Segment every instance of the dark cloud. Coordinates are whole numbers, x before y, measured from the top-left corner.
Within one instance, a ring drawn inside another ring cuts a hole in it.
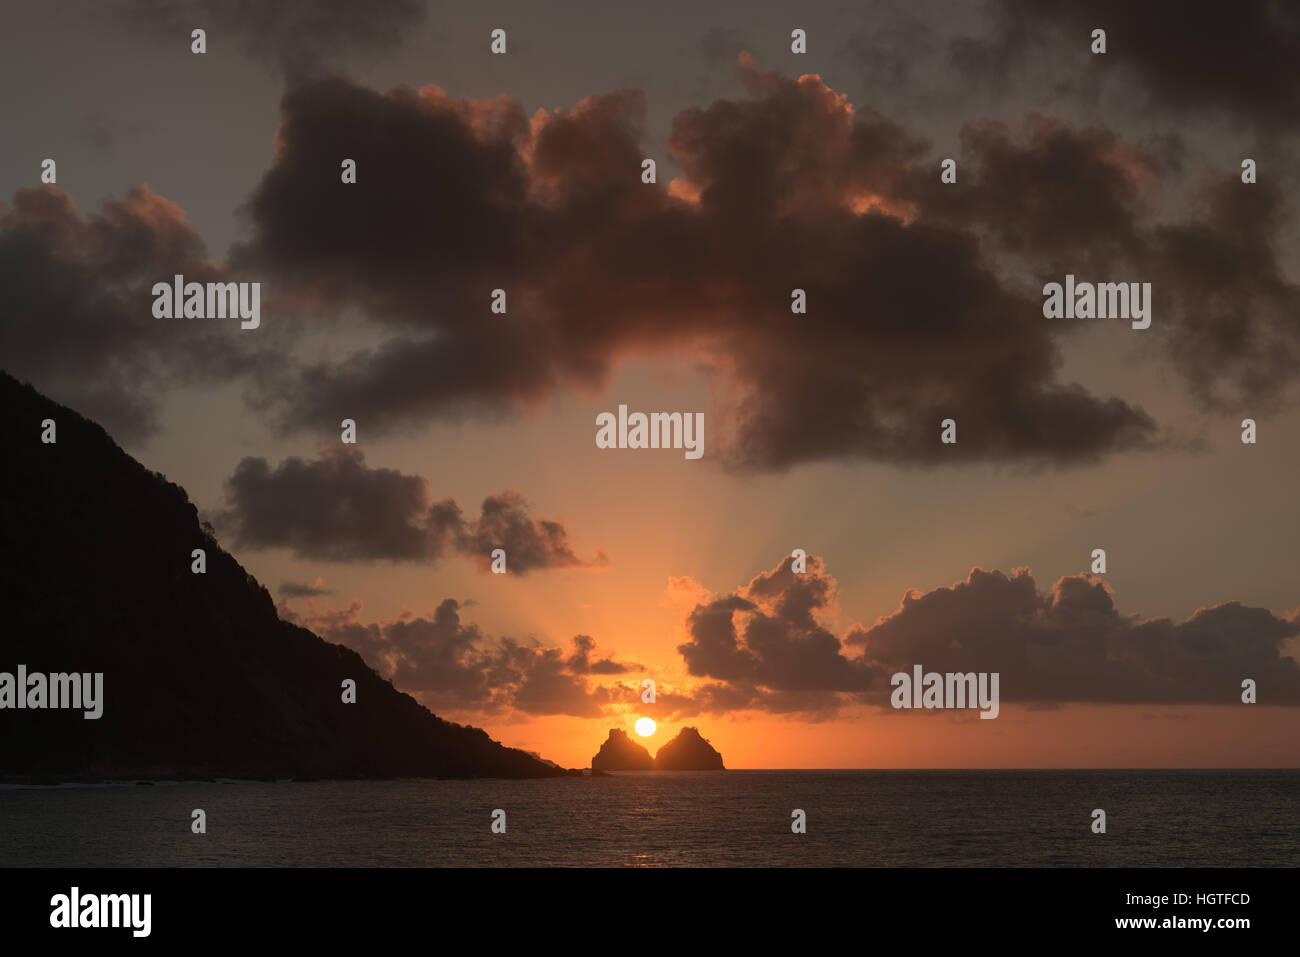
[[[492,563],[491,552],[497,548],[505,549],[508,570],[522,574],[535,569],[569,567],[601,567],[610,563],[602,550],[590,562],[579,558],[569,544],[567,531],[562,522],[530,518],[526,502],[516,490],[506,490],[496,495],[485,498],[476,521],[465,521],[458,505],[451,498],[435,504],[429,511],[427,524],[435,550],[440,553],[448,548],[477,560],[481,571],[489,571]]]
[[[961,38],[952,44],[953,63],[967,82],[995,81],[1001,89],[1024,79],[1027,69],[1036,62],[1087,75],[1090,82],[1105,82],[1107,71],[1117,72],[1130,100],[1139,90],[1158,108],[1198,114],[1213,109],[1266,126],[1293,127],[1295,102],[1300,101],[1300,80],[1293,65],[1300,59],[1300,8],[1273,0],[1247,0],[1231,4],[1190,4],[1172,0],[1149,0],[1137,4],[1123,0],[1092,0],[1045,4],[1027,0],[996,0],[991,5],[995,24],[987,36]],[[1098,27],[1107,31],[1107,54],[1094,57],[1090,52],[1092,30]]]
[[[418,695],[427,706],[437,709],[491,711],[500,710],[504,685],[499,674],[492,673],[490,656],[478,649],[483,637],[476,625],[461,623],[455,599],[445,599],[430,618],[407,615],[385,622],[363,624],[360,620],[362,603],[354,599],[345,610],[296,612],[286,603],[280,603],[280,617],[312,629],[324,639],[349,646],[360,654],[370,666],[402,690]]]
[[[489,639],[473,624],[461,623],[459,602],[445,598],[430,618],[407,615],[391,621],[360,624],[361,603],[355,600],[346,610],[299,614],[282,602],[281,616],[312,629],[327,639],[350,646],[400,689],[416,694],[433,709],[495,713],[513,710],[530,715],[566,715],[591,718],[605,716],[620,697],[600,685],[589,685],[585,675],[620,673],[640,666],[622,664],[607,655],[592,663],[590,658],[596,651],[595,641],[588,636],[574,636],[572,653],[510,638]]]
[[[523,496],[511,489],[484,499],[479,518],[467,520],[454,500],[449,499],[430,505],[426,479],[390,469],[368,467],[360,448],[324,447],[317,461],[290,457],[273,469],[264,458],[245,457],[225,484],[226,508],[214,514],[214,525],[232,537],[236,547],[258,548],[287,547],[300,557],[336,561],[372,560],[431,561],[451,553],[474,558],[483,572],[490,570],[492,549],[505,548],[508,572],[518,574],[546,568],[587,567],[609,564],[603,552],[590,562],[580,559],[570,547],[567,530],[561,522],[530,518]]]
[[[286,581],[281,583],[278,594],[289,598],[302,597],[316,597],[332,595],[332,590],[324,588],[319,579],[313,584]]]
[[[300,557],[340,561],[382,559],[398,561],[427,560],[437,556],[425,524],[429,507],[426,481],[418,475],[405,475],[393,469],[367,467],[360,449],[322,450],[323,457],[312,462],[291,456],[273,470],[264,458],[244,458],[225,484],[227,509],[215,516],[214,525],[232,534],[235,546],[256,548],[287,547]]]
[[[690,640],[677,648],[690,675],[711,679],[662,702],[676,717],[749,709],[825,717],[852,703],[887,706],[891,675],[922,665],[927,672],[999,672],[1001,700],[1048,708],[1071,702],[1130,704],[1239,704],[1243,678],[1256,680],[1262,704],[1300,705],[1300,664],[1283,654],[1282,642],[1300,634],[1300,616],[1281,619],[1264,610],[1229,602],[1202,609],[1184,622],[1120,615],[1104,582],[1084,576],[1063,577],[1048,594],[1040,594],[1027,568],[1006,574],[973,569],[967,581],[926,593],[909,592],[896,612],[868,628],[854,624],[839,638],[816,619],[831,611],[837,585],[818,559],[809,556],[806,573],[794,574],[790,559],[730,595],[698,604],[686,619]],[[633,704],[635,691],[628,687],[623,697]]]
[[[393,334],[387,344],[338,363],[319,363],[263,383],[263,400],[287,429],[332,416],[362,414],[380,430],[468,411],[499,413],[542,401],[557,387],[602,387],[623,355],[692,346],[712,364],[726,461],[740,469],[778,469],[813,460],[863,457],[908,463],[988,459],[1066,464],[1155,443],[1156,425],[1141,409],[1057,379],[1059,325],[1042,319],[1040,285],[1001,281],[981,250],[979,232],[937,215],[933,224],[911,216],[935,205],[913,185],[926,145],[871,110],[855,109],[813,75],[794,80],[760,71],[741,58],[750,98],[683,111],[673,122],[670,147],[683,179],[650,187],[640,183],[642,96],[627,92],[587,98],[572,110],[527,118],[515,100],[456,101],[435,88],[375,93],[336,78],[297,86],[286,95],[277,159],[249,202],[256,235],[235,257],[269,271],[301,302],[355,304]],[[343,146],[358,163],[358,184],[342,187],[334,161]],[[939,421],[951,415],[963,424],[957,446],[939,444]],[[498,287],[509,292],[509,317],[488,313],[489,292]],[[790,290],[808,290],[809,315],[790,315]]]
[[[188,48],[190,33],[196,26],[206,30],[209,53],[219,53],[227,44],[274,68],[295,74],[345,62],[354,57],[370,57],[398,46],[406,34],[420,27],[427,13],[423,0],[368,0],[363,4],[342,0],[277,0],[269,3],[258,0],[117,0],[113,9],[118,20],[165,41]]]
[[[1275,179],[1244,186],[1236,169],[1199,186],[1191,197],[1198,216],[1185,221],[1154,227],[1141,263],[1178,316],[1177,324],[1165,323],[1157,334],[1197,400],[1213,410],[1234,412],[1243,407],[1260,413],[1289,400],[1300,371],[1300,288],[1279,259],[1279,243],[1294,236],[1294,214],[1287,194]]]
[[[643,670],[644,666],[637,663],[625,663],[606,658],[591,661],[591,655],[595,652],[596,644],[595,639],[586,635],[578,635],[573,638],[574,651],[566,661],[566,668],[575,675],[611,675]]]
[[[1049,593],[1041,593],[1027,568],[1008,574],[973,569],[967,581],[926,593],[908,592],[897,611],[868,628],[855,624],[839,637],[819,620],[833,613],[837,585],[819,559],[809,556],[806,573],[795,574],[790,559],[729,595],[699,603],[686,618],[689,640],[677,648],[691,677],[701,680],[690,686],[657,688],[655,703],[643,703],[640,683],[591,684],[590,677],[641,672],[644,666],[600,653],[590,635],[573,636],[570,652],[508,637],[488,638],[473,624],[461,623],[459,602],[446,598],[430,618],[406,613],[393,620],[362,625],[359,600],[344,609],[297,613],[283,601],[280,615],[358,651],[376,670],[437,709],[603,717],[630,707],[663,721],[752,710],[826,719],[852,703],[888,707],[891,674],[921,665],[927,672],[998,672],[1000,699],[1040,710],[1067,704],[1239,704],[1243,679],[1256,680],[1260,704],[1300,706],[1300,664],[1283,654],[1283,644],[1300,634],[1300,616],[1280,619],[1266,610],[1229,602],[1201,609],[1184,622],[1120,614],[1105,583],[1087,576],[1063,576]]]
[[[887,687],[887,676],[881,669],[844,654],[841,640],[816,620],[815,616],[829,611],[837,584],[825,571],[820,559],[809,557],[806,572],[795,573],[789,557],[769,573],[760,575],[735,593],[697,605],[686,619],[690,640],[677,647],[691,675],[715,680],[702,689],[704,710],[753,707],[774,711],[831,711],[852,697],[862,698],[868,691]]]
[[[1078,128],[1061,118],[1032,112],[1017,131],[1000,121],[972,121],[961,127],[958,180],[961,188],[942,184],[933,166],[914,170],[906,189],[927,222],[943,223],[953,229],[972,228],[996,240],[1002,252],[1032,262],[1048,274],[1067,265],[1078,274],[1091,267],[1104,269],[1138,252],[1140,222],[1156,210],[1160,198],[1157,187],[1167,160],[1130,144],[1108,129],[1093,127]]]
[[[567,670],[563,652],[558,649],[538,649],[515,645],[506,650],[510,657],[508,666],[519,679],[514,689],[513,706],[518,710],[531,715],[566,715],[593,718],[605,715],[607,698],[598,688],[596,692],[589,690],[585,679]]]
[[[942,186],[929,170],[910,179],[904,192],[923,220],[980,230],[1007,257],[1056,282],[1070,271],[1083,280],[1111,279],[1152,282],[1154,320],[1139,342],[1164,356],[1180,372],[1192,397],[1203,407],[1219,412],[1245,407],[1264,412],[1291,398],[1300,368],[1300,287],[1290,276],[1279,251],[1293,230],[1294,209],[1277,176],[1243,185],[1239,168],[1203,170],[1186,183],[1181,217],[1161,218],[1161,178],[1183,159],[1179,148],[1159,154],[1133,146],[1104,128],[1076,128],[1059,118],[1034,114],[1015,132],[999,122],[971,123],[962,129],[961,189]]]
[[[158,319],[152,315],[152,285],[182,273],[188,282],[231,281],[237,277],[207,257],[204,243],[181,209],[145,186],[134,187],[123,200],[107,200],[98,213],[83,217],[68,194],[50,185],[18,190],[11,205],[0,203],[0,288],[4,289],[3,319],[0,323],[0,359],[5,369],[30,382],[42,392],[100,422],[119,442],[142,441],[158,429],[161,404],[166,393],[181,385],[215,385],[273,362],[274,330],[241,330],[238,322]]]
[[[1011,575],[974,569],[967,580],[951,587],[907,594],[898,610],[869,629],[856,631],[848,641],[863,648],[863,659],[888,671],[909,671],[915,663],[938,672],[1000,672],[1000,694],[1004,701],[1175,704],[1239,704],[1243,678],[1257,681],[1260,703],[1300,706],[1300,664],[1282,654],[1281,642],[1300,633],[1300,619],[1281,619],[1264,610],[1232,601],[1201,609],[1181,624],[1166,618],[1144,619],[1119,614],[1106,583],[1086,576],[1062,577],[1048,594],[1040,593],[1029,570],[1019,569]]]
[[[247,203],[252,237],[232,253],[233,270],[211,263],[181,211],[143,187],[86,221],[57,190],[24,190],[0,216],[0,277],[9,281],[17,319],[0,331],[7,366],[130,439],[149,432],[166,389],[245,377],[250,401],[284,432],[362,416],[376,434],[425,425],[432,417],[509,416],[565,390],[602,390],[626,356],[691,353],[712,373],[710,456],[739,471],[772,471],[816,461],[866,459],[911,465],[986,461],[1065,466],[1169,442],[1144,409],[1061,378],[1062,345],[1088,324],[1043,319],[1041,286],[1072,271],[1084,278],[1153,282],[1153,328],[1138,335],[1113,325],[1125,344],[1172,363],[1205,408],[1265,411],[1290,399],[1300,365],[1299,291],[1278,251],[1294,226],[1287,194],[1275,178],[1244,186],[1236,169],[1205,172],[1170,216],[1162,212],[1165,174],[1189,161],[1181,146],[1132,145],[1109,130],[1032,114],[1020,128],[974,120],[961,131],[959,186],[940,185],[936,152],[906,128],[833,92],[817,77],[767,74],[740,58],[747,96],[680,112],[668,139],[679,180],[641,184],[643,97],[632,90],[587,98],[571,109],[528,116],[516,99],[456,100],[435,87],[374,92],[337,77],[294,82],[285,96],[275,161]],[[152,321],[147,283],[183,269],[187,276],[257,275],[282,316],[242,339],[236,327]],[[545,524],[513,523],[514,503],[489,501],[483,522],[467,523],[453,510],[438,511],[443,547],[478,550],[487,538],[513,537],[525,563],[574,560]],[[355,310],[368,320],[379,344],[339,360],[302,359],[287,338]],[[413,534],[392,546],[401,557],[435,545]],[[807,290],[809,314],[790,315],[790,289]],[[358,160],[358,183],[339,182],[341,158]],[[941,419],[958,420],[957,445],[939,442]],[[506,289],[509,314],[489,313],[490,292]]]

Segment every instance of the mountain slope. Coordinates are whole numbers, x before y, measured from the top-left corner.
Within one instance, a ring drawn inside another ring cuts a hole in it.
[[[0,778],[52,780],[166,776],[281,777],[546,777],[566,773],[519,750],[504,748],[482,731],[441,720],[372,671],[356,653],[279,619],[269,593],[200,527],[196,510],[180,487],[143,467],[115,445],[103,429],[0,371],[0,420],[5,451],[0,479],[0,672],[103,672],[103,717],[86,721],[81,711],[0,709]],[[206,549],[207,574],[191,573],[191,551]],[[57,443],[41,443],[42,419],[56,420]],[[356,704],[342,703],[342,681],[356,680]]]

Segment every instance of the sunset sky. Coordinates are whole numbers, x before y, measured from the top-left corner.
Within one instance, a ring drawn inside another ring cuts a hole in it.
[[[1048,12],[1032,2],[843,4],[815,11],[773,2],[616,4],[416,3],[233,4],[229,2],[7,4],[0,56],[6,99],[0,148],[0,366],[98,422],[134,457],[184,487],[223,543],[297,622],[350,647],[437,713],[571,767],[586,767],[609,729],[653,716],[652,753],[685,725],[697,726],[733,768],[1295,766],[1300,759],[1299,407],[1300,254],[1294,222],[1300,16],[1249,3],[1202,15],[1182,4],[1106,2]],[[1001,673],[1000,717],[891,710],[889,674],[910,668]],[[153,318],[150,286],[174,275],[262,282],[262,324]],[[1152,324],[1044,318],[1042,286],[1065,278],[1152,284]],[[704,412],[704,452],[596,448],[596,417],[623,404],[633,411]],[[509,574],[490,574],[488,552],[506,546]],[[1259,682],[1259,704],[1240,703],[1243,678]],[[340,444],[341,419],[356,419],[358,444]],[[1107,573],[1089,577],[1093,548],[1106,549]],[[639,704],[641,679],[658,683],[657,704]],[[790,313],[793,288],[807,290],[808,315]],[[507,315],[490,313],[492,289],[508,291]],[[489,52],[492,29],[507,30],[508,53]],[[357,160],[357,184],[340,183],[342,159]],[[945,417],[957,420],[957,444],[938,441]],[[808,53],[790,52],[792,29],[807,30]],[[207,53],[189,52],[194,27],[207,30]],[[794,548],[810,556],[804,576],[787,567]],[[1092,29],[1107,30],[1107,53],[1090,53]],[[945,157],[957,159],[957,183],[939,182]],[[40,184],[44,158],[57,160],[56,184]],[[656,159],[657,183],[641,183],[642,159]],[[1242,159],[1257,161],[1258,182],[1241,182]],[[1257,444],[1240,441],[1246,417],[1257,420]]]

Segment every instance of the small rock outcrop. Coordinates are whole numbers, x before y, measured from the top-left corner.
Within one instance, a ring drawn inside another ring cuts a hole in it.
[[[721,754],[709,744],[694,727],[686,727],[660,749],[655,757],[654,766],[656,770],[725,770]]]
[[[607,771],[654,770],[655,764],[646,748],[630,740],[625,730],[611,729],[608,737],[598,752],[591,760],[591,768],[595,771],[601,770]]]

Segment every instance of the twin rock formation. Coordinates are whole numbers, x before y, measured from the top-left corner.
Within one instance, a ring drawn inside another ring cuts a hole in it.
[[[625,731],[611,728],[609,736],[591,762],[592,769],[607,771],[673,770],[725,770],[722,757],[694,727],[687,727],[661,748],[653,760],[646,748],[630,739]]]

